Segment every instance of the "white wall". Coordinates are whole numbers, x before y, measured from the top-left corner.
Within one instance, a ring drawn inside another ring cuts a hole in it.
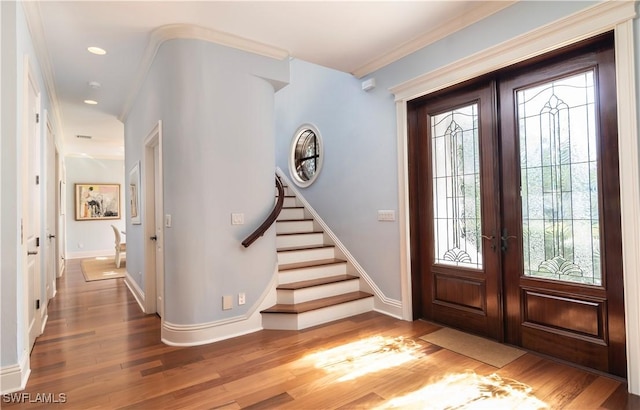
[[[169,40],[160,47],[125,124],[126,170],[142,157],[144,139],[158,122],[162,120],[164,191],[164,214],[172,214],[172,227],[164,229],[165,280],[164,322],[183,327],[201,324],[210,324],[246,314],[260,296],[273,276],[276,258],[273,229],[246,250],[240,242],[258,226],[270,211],[274,202],[274,174],[275,168],[273,87],[270,82],[279,83],[288,81],[288,60],[280,61],[197,40]],[[127,225],[128,271],[140,288],[145,289],[143,250],[147,222],[142,214],[143,225]],[[235,301],[239,292],[246,292],[247,304],[222,311],[222,295],[233,295]],[[231,226],[231,213],[244,213],[246,224]]]
[[[65,245],[67,259],[98,256],[114,255],[114,235],[111,225],[115,225],[120,230],[125,230],[125,194],[126,188],[124,176],[124,160],[72,157],[65,157],[66,169],[66,196],[65,200],[66,234]],[[120,185],[120,218],[116,219],[89,221],[85,220],[79,221],[75,220],[75,183],[114,183]]]

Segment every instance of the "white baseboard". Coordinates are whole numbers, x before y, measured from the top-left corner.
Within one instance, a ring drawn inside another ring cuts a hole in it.
[[[330,238],[336,246],[358,273],[358,274],[363,281],[367,289],[362,289],[369,291],[374,294],[374,310],[381,313],[403,320],[402,307],[402,301],[386,297],[373,280],[364,269],[350,253],[313,208],[300,193],[281,169],[277,167],[276,172],[282,179],[303,205]]]
[[[145,306],[145,294],[143,290],[139,286],[131,276],[127,270],[125,277],[125,281],[124,279],[125,284],[129,290],[136,300],[142,311],[146,313],[144,306]]]
[[[97,257],[114,257],[114,249],[109,249],[107,250],[94,250],[86,251],[68,252],[66,259],[79,259]]]
[[[274,268],[274,273],[270,282],[261,296],[246,314],[234,317],[207,323],[186,325],[173,324],[163,319],[161,331],[161,339],[165,344],[173,346],[193,346],[207,344],[244,335],[258,331],[263,329],[262,322],[262,316],[260,312],[276,303],[276,291],[278,275],[277,264]]]
[[[5,394],[20,391],[25,389],[31,370],[30,369],[29,352],[24,351],[22,355],[22,360],[18,364],[6,366],[0,369],[0,393]]]

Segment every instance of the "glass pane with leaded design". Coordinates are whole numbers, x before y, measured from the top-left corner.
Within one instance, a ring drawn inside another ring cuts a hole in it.
[[[431,117],[432,170],[433,174],[432,178],[434,215],[434,247],[435,263],[482,269],[483,264],[482,253],[479,158],[478,107],[476,103],[436,115]]]
[[[521,175],[521,185],[523,232],[524,276],[547,278],[578,283],[601,285],[600,237],[597,168],[598,161],[594,75],[593,70],[517,91]]]

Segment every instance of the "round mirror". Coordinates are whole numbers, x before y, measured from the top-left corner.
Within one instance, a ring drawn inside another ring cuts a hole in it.
[[[310,124],[305,124],[298,128],[293,137],[289,159],[289,169],[293,180],[298,186],[305,187],[310,185],[317,177],[322,166],[323,151],[322,140],[319,132],[317,128]]]

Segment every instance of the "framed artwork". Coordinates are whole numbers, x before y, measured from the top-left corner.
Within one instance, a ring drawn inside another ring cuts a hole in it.
[[[75,220],[81,221],[92,220],[120,219],[120,184],[84,183],[75,183]]]
[[[131,222],[133,224],[141,224],[140,205],[140,170],[139,161],[134,165],[129,174],[129,201],[130,209],[129,207]]]

